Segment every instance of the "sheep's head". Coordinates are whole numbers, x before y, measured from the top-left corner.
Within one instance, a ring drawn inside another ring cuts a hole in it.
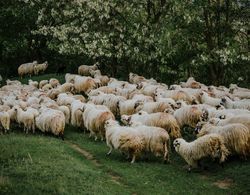
[[[121,118],[121,122],[126,125],[128,125],[129,124],[131,120],[131,116],[126,115],[122,115]]]
[[[174,140],[173,145],[176,151],[178,151],[182,141],[182,138],[178,138]]]
[[[209,113],[207,109],[203,108],[202,110],[201,121],[207,121],[208,119]]]
[[[109,119],[105,121],[104,126],[106,128],[114,125],[118,125],[119,123],[116,121],[112,119]]]
[[[200,122],[198,122],[194,130],[195,133],[197,134],[201,131],[202,127],[207,123],[202,121]]]
[[[166,108],[164,111],[164,113],[171,114],[175,113],[173,112],[175,111],[171,108]]]
[[[139,100],[135,102],[134,109],[136,109],[141,106],[143,106],[144,103],[142,103],[144,102]]]

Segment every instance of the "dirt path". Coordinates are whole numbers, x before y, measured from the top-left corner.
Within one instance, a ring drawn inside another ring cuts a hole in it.
[[[98,168],[105,168],[103,164],[102,164],[96,159],[95,158],[91,153],[82,148],[78,145],[69,141],[66,141],[65,139],[65,143],[67,143],[71,148],[79,153],[92,163]],[[121,177],[117,174],[119,173],[117,173],[112,170],[113,171],[106,171],[106,172],[113,182],[119,185],[124,185],[125,187],[125,184],[121,182]]]

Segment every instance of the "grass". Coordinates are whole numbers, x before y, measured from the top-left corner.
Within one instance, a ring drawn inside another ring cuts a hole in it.
[[[249,161],[242,161],[237,158],[231,158],[226,162],[224,168],[208,159],[204,159],[203,162],[207,168],[206,170],[198,169],[188,173],[185,168],[186,162],[173,151],[170,153],[171,164],[163,164],[161,159],[150,156],[149,159],[142,158],[132,165],[120,153],[115,151],[109,156],[105,156],[108,149],[105,143],[100,141],[95,141],[79,130],[68,125],[65,130],[65,142],[50,135],[45,135],[39,132],[34,134],[25,135],[19,128],[13,128],[8,135],[0,135],[0,194],[141,194],[145,195],[150,194],[250,194],[250,165]],[[46,76],[31,78],[34,80],[39,80],[46,79]],[[55,77],[55,75],[49,75],[49,77]],[[184,132],[188,135],[188,130]],[[63,79],[62,76],[57,77]]]

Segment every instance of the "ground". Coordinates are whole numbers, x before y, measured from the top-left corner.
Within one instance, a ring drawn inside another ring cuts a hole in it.
[[[242,160],[236,157],[228,160],[223,167],[208,159],[201,161],[206,169],[197,169],[189,173],[186,169],[186,162],[173,151],[170,154],[171,163],[167,164],[163,164],[161,159],[150,156],[148,159],[142,158],[132,165],[129,162],[123,155],[115,151],[110,156],[106,156],[108,149],[105,142],[95,141],[82,131],[67,125],[65,132],[65,142],[51,135],[44,135],[38,131],[34,134],[25,135],[20,128],[13,128],[7,135],[0,135],[0,194],[97,194],[188,194],[250,194],[250,162]],[[49,76],[44,77],[40,77],[32,78],[40,80]],[[64,77],[59,77],[62,82]],[[51,77],[56,75],[48,75]]]

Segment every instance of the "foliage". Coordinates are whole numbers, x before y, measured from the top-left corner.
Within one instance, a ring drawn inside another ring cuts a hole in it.
[[[249,41],[249,33],[247,21],[249,17],[247,2],[230,0],[167,0],[145,0],[141,1],[135,0],[131,1],[115,0],[70,0],[19,0],[17,4],[12,4],[1,9],[5,10],[22,6],[26,8],[25,12],[18,10],[16,15],[34,13],[31,21],[27,18],[21,18],[25,24],[32,27],[26,29],[24,34],[28,33],[28,38],[21,42],[27,47],[26,42],[31,39],[37,47],[37,51],[30,47],[30,56],[41,59],[45,58],[55,66],[61,63],[69,65],[71,71],[76,70],[76,66],[83,63],[92,64],[97,61],[101,63],[103,71],[113,76],[125,78],[129,72],[136,72],[149,77],[153,77],[164,82],[171,83],[185,79],[190,76],[194,76],[200,81],[210,84],[228,84],[235,81],[245,85],[250,83],[249,75],[250,71]],[[42,52],[40,56],[31,54],[35,51]],[[26,57],[27,61],[32,59]],[[39,45],[42,39],[43,44]]]

